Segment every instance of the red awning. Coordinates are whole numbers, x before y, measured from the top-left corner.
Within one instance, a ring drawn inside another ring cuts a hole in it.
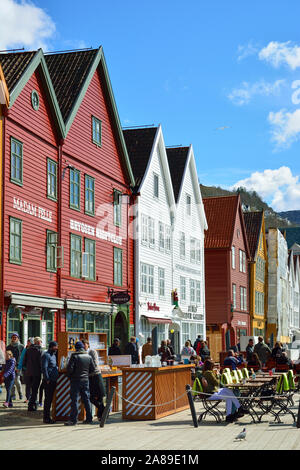
[[[150,323],[165,324],[171,324],[172,322],[172,320],[171,319],[163,318],[147,317],[149,316],[145,317]]]

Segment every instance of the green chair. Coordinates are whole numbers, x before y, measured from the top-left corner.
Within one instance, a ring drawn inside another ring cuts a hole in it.
[[[243,375],[245,379],[249,379],[249,372],[247,368],[243,368],[242,371]]]
[[[239,369],[238,368],[237,372],[239,380],[239,382],[242,382],[243,378],[244,378],[243,375],[242,371]]]

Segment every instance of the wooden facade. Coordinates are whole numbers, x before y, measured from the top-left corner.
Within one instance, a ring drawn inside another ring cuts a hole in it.
[[[131,188],[135,185],[112,92],[102,48],[98,50],[45,56],[41,50],[35,53],[2,54],[0,60],[11,100],[1,105],[0,128],[1,143],[0,152],[1,160],[3,205],[2,218],[2,312],[1,339],[8,342],[11,331],[18,331],[23,342],[30,336],[41,336],[45,346],[61,332],[77,323],[78,332],[96,324],[99,332],[105,323],[105,332],[113,336],[115,324],[124,330],[125,342],[133,328],[134,317],[133,302],[134,291],[133,276],[133,240],[128,237],[130,207],[134,201]],[[131,297],[131,302],[118,306],[111,302],[110,294],[125,290]],[[100,142],[95,142],[93,126],[95,118],[99,124]],[[118,204],[118,224],[114,215]],[[71,203],[75,197],[77,205]],[[79,246],[72,244],[75,239]]]

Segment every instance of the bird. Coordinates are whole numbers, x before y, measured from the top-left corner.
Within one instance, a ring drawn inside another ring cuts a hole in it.
[[[246,428],[243,428],[242,432],[239,433],[238,436],[237,435],[235,439],[238,440],[245,440],[246,438]]]

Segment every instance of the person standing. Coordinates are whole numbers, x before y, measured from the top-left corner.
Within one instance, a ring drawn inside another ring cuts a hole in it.
[[[43,414],[43,422],[47,424],[52,424],[56,422],[50,418],[50,411],[53,398],[56,387],[56,383],[58,378],[57,353],[58,347],[58,343],[52,340],[49,344],[48,352],[47,350],[42,356],[42,366],[43,384],[45,396]]]
[[[263,368],[271,354],[271,351],[269,347],[264,343],[262,335],[258,337],[258,342],[254,347],[254,353],[257,353],[258,356],[260,361],[261,361]]]
[[[207,346],[204,340],[200,340],[198,344],[196,352],[198,356],[200,356],[203,363],[204,361],[210,357],[210,351]]]
[[[39,337],[34,337],[34,344],[29,347],[26,351],[24,358],[23,363],[24,368],[26,368],[25,373],[25,379],[28,383],[31,391],[28,406],[28,411],[37,411],[37,396],[39,387],[41,380],[41,359],[43,351],[41,346],[42,344],[42,339]]]
[[[87,424],[92,424],[93,420],[92,416],[90,400],[89,379],[89,374],[94,373],[94,367],[92,357],[84,350],[84,344],[79,340],[75,345],[75,351],[71,356],[67,366],[67,375],[70,379],[71,411],[70,416],[70,420],[64,424],[68,426],[72,426],[77,424],[78,412],[78,396],[80,396],[86,411],[86,420],[82,423]]]
[[[197,350],[198,343],[202,340],[202,339],[201,335],[198,335],[198,336],[194,343],[193,347],[196,352]]]
[[[139,362],[139,358],[138,349],[135,336],[133,336],[130,338],[130,342],[126,345],[125,350],[125,354],[130,355],[131,355],[132,360],[132,364],[138,364]]]
[[[142,359],[143,364],[145,361],[145,357],[148,356],[152,356],[153,354],[152,338],[148,336],[147,341],[142,347],[142,354],[141,352]]]
[[[12,352],[7,350],[6,355],[6,361],[4,369],[4,373],[3,376],[7,394],[6,396],[6,400],[3,406],[7,408],[9,407],[13,407],[12,400],[12,389],[14,385],[15,379],[16,360],[15,359]]]
[[[19,372],[23,377],[23,378],[25,385],[25,399],[24,403],[28,403],[30,398],[30,385],[26,379],[25,374],[25,369],[23,365],[23,363],[26,351],[30,346],[34,344],[34,338],[30,337],[31,338],[28,338],[26,347],[23,350],[20,357],[19,361],[17,365],[17,368]]]
[[[16,362],[16,368],[18,363],[21,356],[22,352],[24,349],[24,345],[20,343],[19,338],[19,334],[15,332],[11,335],[11,340],[10,344],[6,347],[6,351],[11,351]],[[15,395],[14,386],[16,387],[21,401],[23,398],[22,391],[22,387],[21,383],[20,376],[21,375],[19,370],[16,370],[15,376],[15,380],[12,392],[12,396],[14,397]]]
[[[120,355],[122,354],[120,348],[120,343],[121,343],[119,338],[115,338],[113,342],[112,346],[109,347],[109,350],[108,355]]]
[[[105,390],[102,375],[99,369],[98,359],[98,355],[96,351],[92,349],[89,349],[90,345],[88,340],[83,340],[84,348],[88,353],[92,357],[94,370],[89,375],[90,402],[97,408],[97,417],[100,422],[104,409],[103,399],[105,395]]]
[[[253,338],[250,338],[248,342],[248,344],[246,348],[246,361],[248,362],[252,356],[252,355],[254,351],[254,342]]]

